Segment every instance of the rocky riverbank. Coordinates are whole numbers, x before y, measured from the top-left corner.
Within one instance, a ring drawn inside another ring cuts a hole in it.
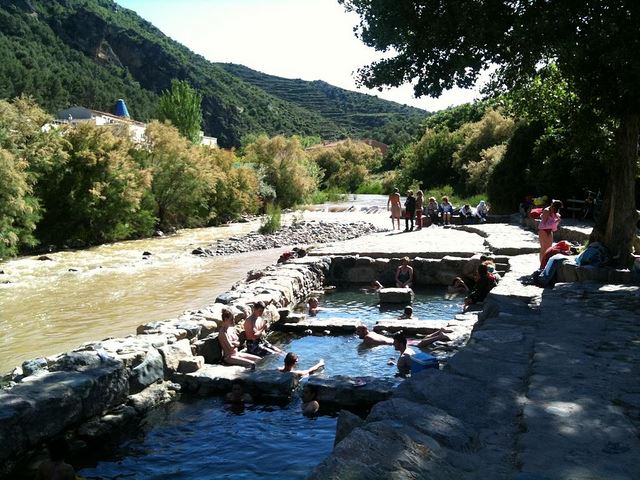
[[[198,247],[191,252],[195,255],[206,256],[217,256],[276,248],[292,245],[308,245],[347,240],[377,232],[385,231],[368,222],[358,222],[346,223],[314,221],[296,223],[286,226],[271,234],[263,234],[256,232],[247,235],[221,240],[207,247]]]

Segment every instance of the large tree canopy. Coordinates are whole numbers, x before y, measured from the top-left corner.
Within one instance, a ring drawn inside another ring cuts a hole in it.
[[[537,1],[533,0],[449,0],[337,0],[362,18],[355,32],[364,43],[386,53],[386,57],[359,70],[360,82],[369,87],[395,86],[413,82],[416,95],[437,96],[452,86],[471,87],[482,71],[492,66],[497,67],[493,83],[495,91],[526,85],[540,67],[553,62],[572,85],[582,105],[600,112],[616,121],[615,155],[609,163],[609,180],[602,215],[592,234],[592,240],[602,240],[611,250],[619,265],[627,263],[635,236],[637,216],[634,201],[634,183],[638,167],[638,137],[640,126],[640,41],[640,3],[635,0],[585,0],[578,2],[562,0]]]

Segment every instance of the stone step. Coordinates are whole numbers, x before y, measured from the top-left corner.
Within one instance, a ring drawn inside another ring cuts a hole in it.
[[[391,333],[395,333],[401,331],[408,336],[419,334],[420,335],[424,335],[436,332],[441,328],[444,328],[451,324],[446,320],[379,320],[372,329],[377,333],[381,333],[385,331]]]
[[[272,329],[281,332],[301,334],[312,333],[326,333],[334,335],[338,335],[351,334],[355,333],[357,327],[363,323],[358,319],[336,318],[330,318],[319,320],[302,320],[295,323],[292,323],[287,320],[285,323],[276,323],[271,326]]]
[[[401,381],[397,378],[351,377],[338,375],[330,377],[314,376],[308,380],[308,384],[314,386],[317,390],[317,399],[321,406],[327,406],[335,408],[344,408],[362,411],[368,410],[376,404],[391,397],[396,387]]]
[[[271,400],[285,400],[290,398],[293,390],[298,386],[298,377],[290,372],[281,372],[277,370],[261,370],[251,371],[243,367],[237,366],[215,365],[207,365],[195,372],[186,374],[174,374],[173,380],[181,385],[185,393],[196,393],[200,395],[219,395],[230,392],[232,383],[238,379],[244,382],[244,390],[255,398]]]

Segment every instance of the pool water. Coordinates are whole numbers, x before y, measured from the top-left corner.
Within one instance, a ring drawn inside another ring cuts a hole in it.
[[[79,474],[86,479],[197,479],[208,478],[241,480],[250,479],[303,479],[324,458],[332,451],[335,433],[336,417],[322,416],[310,419],[301,415],[301,400],[296,392],[292,401],[286,406],[249,406],[240,412],[234,411],[220,399],[182,400],[159,411],[164,415],[154,419],[144,437],[125,442],[113,456],[81,470]],[[309,368],[322,357],[327,364],[321,376],[345,375],[354,376],[394,377],[397,367],[387,365],[387,360],[398,356],[392,346],[363,347],[356,335],[332,336],[308,336],[280,335],[272,338],[283,350],[296,352],[299,356],[299,369]],[[377,294],[366,294],[356,290],[342,290],[323,296],[318,319],[336,317],[357,318],[370,327],[382,318],[398,318],[405,305],[395,305],[380,311]],[[461,310],[459,302],[444,299],[444,289],[418,291],[413,306],[415,316],[424,321],[450,319]],[[283,356],[272,355],[260,362],[258,369],[273,369],[283,365]]]
[[[143,439],[132,440],[122,445],[116,457],[80,471],[79,475],[87,479],[202,479],[207,478],[240,480],[249,479],[303,479],[332,450],[335,433],[336,418],[327,416],[309,418],[302,416],[300,399],[296,399],[285,407],[275,406],[248,406],[241,412],[235,412],[219,399],[203,399],[191,402],[180,402],[172,404],[167,408],[165,418],[151,429]]]
[[[318,375],[325,376],[344,375],[356,377],[360,376],[393,377],[397,371],[396,366],[386,364],[390,358],[397,359],[398,355],[391,344],[369,348],[362,345],[362,341],[354,334],[339,336],[311,336],[279,335],[276,342],[283,350],[295,352],[299,358],[297,369],[305,369],[311,367],[320,359],[324,359],[326,368]],[[404,305],[398,304],[387,306],[381,311],[377,294],[366,294],[356,290],[340,290],[320,298],[320,309],[315,319],[338,318],[358,318],[371,329],[379,319],[395,319],[403,313]],[[445,289],[418,290],[413,306],[414,316],[423,321],[451,319],[461,311],[461,305],[455,300],[444,299]],[[259,365],[258,369],[272,369],[283,366],[283,356],[268,356]]]

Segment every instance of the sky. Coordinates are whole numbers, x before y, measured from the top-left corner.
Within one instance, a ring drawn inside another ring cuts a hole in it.
[[[364,45],[354,36],[353,29],[358,23],[358,15],[346,12],[336,0],[115,0],[119,4],[134,11],[157,27],[165,34],[213,62],[230,62],[244,65],[258,71],[282,77],[309,80],[323,80],[333,85],[433,111],[470,101],[479,96],[476,90],[452,89],[437,99],[426,97],[415,99],[411,85],[381,91],[356,88],[355,70],[381,57],[381,53]]]

